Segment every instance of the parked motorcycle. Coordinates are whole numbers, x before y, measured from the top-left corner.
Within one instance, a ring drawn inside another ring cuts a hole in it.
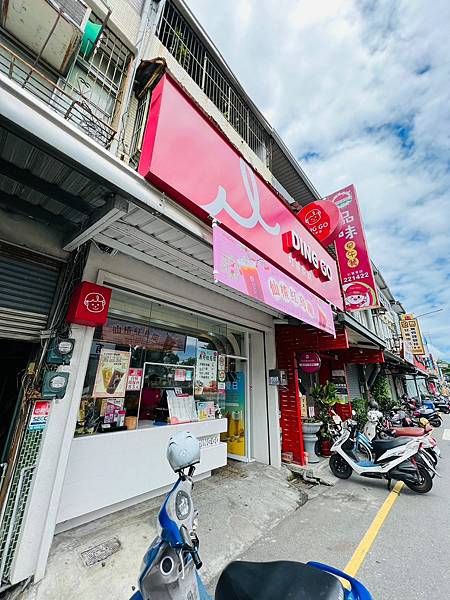
[[[138,589],[133,595],[131,600],[213,600],[208,594],[198,573],[202,563],[199,556],[199,540],[196,533],[197,514],[192,498],[194,466],[200,461],[200,449],[198,440],[188,432],[179,432],[170,439],[167,455],[171,467],[178,475],[178,479],[162,505],[158,518],[161,533],[154,540],[144,556],[138,582]],[[337,569],[320,563],[312,562],[306,564],[287,561],[256,563],[239,561],[230,563],[220,576],[215,593],[215,600],[298,600],[372,600],[372,596],[360,582]],[[340,579],[347,580],[349,589],[344,589]]]
[[[442,424],[442,418],[438,410],[424,407],[419,407],[415,402],[409,401],[404,403],[404,405],[413,417],[420,418],[426,418],[430,423],[433,427],[440,427]]]
[[[429,466],[419,454],[422,443],[420,439],[412,438],[405,443],[404,439],[399,438],[385,439],[374,439],[371,443],[374,454],[374,460],[359,460],[356,455],[357,421],[349,420],[346,427],[343,427],[341,436],[336,440],[331,449],[332,453],[329,464],[334,475],[339,478],[348,479],[354,471],[361,476],[388,480],[388,489],[393,479],[403,481],[409,488],[418,493],[427,493],[432,489],[433,480]]]

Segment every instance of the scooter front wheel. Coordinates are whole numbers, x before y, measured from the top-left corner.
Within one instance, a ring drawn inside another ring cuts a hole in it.
[[[352,475],[353,470],[343,457],[338,454],[333,454],[330,458],[329,465],[332,472],[335,477],[342,479],[347,479]]]

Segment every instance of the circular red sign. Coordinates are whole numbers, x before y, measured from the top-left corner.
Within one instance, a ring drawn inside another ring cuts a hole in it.
[[[319,355],[315,352],[307,352],[300,354],[298,361],[298,365],[304,372],[309,373],[314,373],[320,370],[321,364],[321,359]]]
[[[341,212],[337,206],[332,202],[328,200],[320,200],[311,203],[306,206],[298,213],[297,217],[316,239],[325,247],[332,243],[337,237],[343,225],[343,220]]]

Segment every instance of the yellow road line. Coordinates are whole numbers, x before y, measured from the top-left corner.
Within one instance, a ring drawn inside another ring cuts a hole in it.
[[[350,576],[355,577],[358,571],[365,559],[383,524],[391,509],[399,495],[404,483],[399,481],[396,484],[382,505],[366,533],[359,544],[350,560],[344,570]]]

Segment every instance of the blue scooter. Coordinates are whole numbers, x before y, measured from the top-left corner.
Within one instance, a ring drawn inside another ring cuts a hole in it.
[[[154,540],[144,556],[138,582],[138,589],[130,600],[271,600],[277,599],[305,600],[372,600],[372,596],[360,582],[337,569],[320,563],[310,562],[306,564],[288,561],[282,561],[263,563],[233,562],[225,568],[218,581],[214,599],[208,594],[198,573],[202,565],[198,552],[199,542],[196,532],[197,516],[192,499],[193,477],[195,466],[200,460],[200,448],[198,440],[188,432],[179,432],[170,439],[167,453],[167,457],[172,468],[178,475],[178,479],[162,505],[158,518],[160,533]],[[348,582],[351,589],[347,590],[342,585],[338,577]]]

